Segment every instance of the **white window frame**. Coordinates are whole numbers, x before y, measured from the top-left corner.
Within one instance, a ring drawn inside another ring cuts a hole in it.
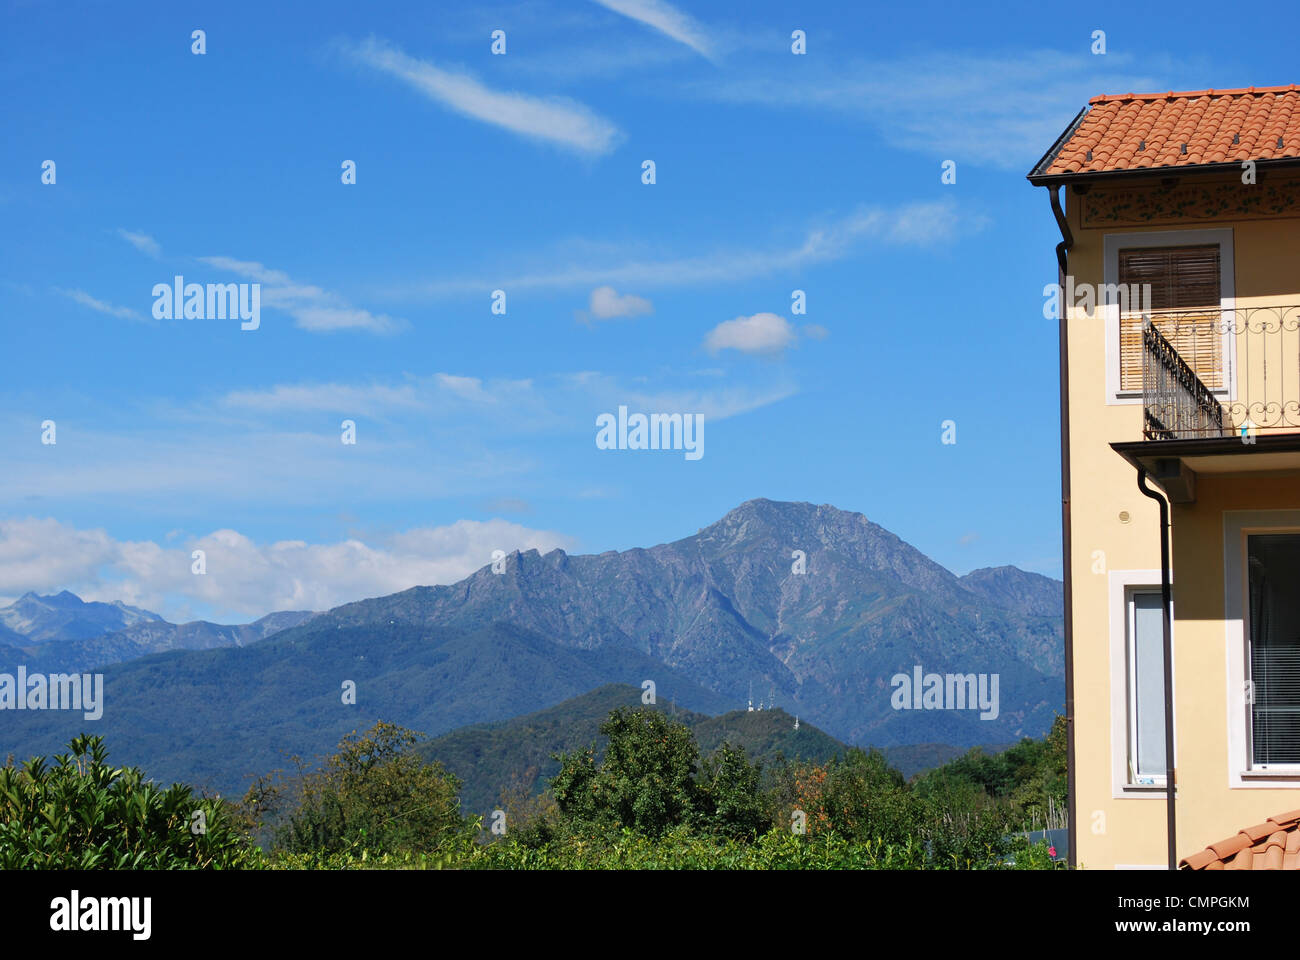
[[[1159,569],[1112,570],[1108,572],[1109,619],[1112,799],[1150,798],[1163,799],[1166,794],[1165,776],[1159,776],[1154,784],[1139,784],[1131,782],[1129,775],[1133,743],[1133,734],[1130,721],[1134,693],[1130,685],[1132,652],[1129,640],[1132,617],[1131,596],[1136,593],[1161,592],[1161,572]],[[1171,619],[1171,642],[1176,639],[1176,626]],[[1175,723],[1175,762],[1177,755],[1177,727]]]
[[[1246,700],[1247,665],[1249,654],[1248,592],[1247,537],[1255,534],[1300,533],[1300,510],[1224,511],[1224,561],[1225,595],[1224,617],[1227,688],[1228,774],[1230,788],[1300,788],[1300,764],[1256,766],[1252,763],[1251,712]]]
[[[1212,391],[1217,398],[1229,400],[1236,396],[1236,338],[1230,334],[1235,312],[1235,277],[1232,228],[1149,231],[1105,234],[1103,238],[1103,282],[1106,288],[1098,294],[1104,296],[1118,285],[1118,254],[1121,249],[1186,246],[1218,245],[1220,252],[1220,311],[1224,321],[1223,354],[1225,367],[1224,388]],[[1120,304],[1110,302],[1107,295],[1107,303],[1097,305],[1104,319],[1106,338],[1106,404],[1111,405],[1129,405],[1142,403],[1142,390],[1120,390]]]

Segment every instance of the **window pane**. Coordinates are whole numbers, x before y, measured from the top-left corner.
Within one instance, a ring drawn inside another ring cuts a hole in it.
[[[1163,620],[1160,593],[1134,593],[1133,598],[1133,627],[1132,650],[1134,705],[1133,727],[1137,755],[1134,761],[1134,770],[1139,777],[1164,776],[1166,772],[1165,753],[1163,646]]]
[[[1253,535],[1248,538],[1250,663],[1254,694],[1252,709],[1252,755],[1255,764],[1300,764],[1300,593],[1296,588],[1300,570],[1300,535],[1294,534]]]

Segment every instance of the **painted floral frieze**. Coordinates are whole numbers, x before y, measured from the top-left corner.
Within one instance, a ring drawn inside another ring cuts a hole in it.
[[[1180,183],[1173,186],[1156,185],[1118,188],[1094,188],[1081,197],[1084,227],[1096,227],[1210,221],[1229,219],[1261,219],[1300,217],[1300,178],[1283,180],[1265,180],[1248,186],[1236,179],[1205,184]]]

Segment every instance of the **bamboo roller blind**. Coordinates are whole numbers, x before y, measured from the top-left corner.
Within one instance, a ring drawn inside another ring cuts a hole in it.
[[[1217,245],[1125,249],[1119,251],[1119,283],[1124,286],[1134,285],[1139,292],[1148,283],[1151,288],[1150,310],[1153,324],[1170,342],[1206,386],[1213,390],[1222,389],[1225,379],[1222,331],[1220,325],[1220,251]],[[1142,390],[1142,303],[1134,296],[1120,317],[1121,390]],[[1173,317],[1159,315],[1168,311],[1192,311]]]

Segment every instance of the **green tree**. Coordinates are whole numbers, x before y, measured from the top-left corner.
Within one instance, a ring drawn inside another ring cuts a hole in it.
[[[707,815],[706,825],[713,832],[726,837],[752,838],[772,824],[766,812],[767,805],[760,789],[762,770],[760,763],[751,764],[743,747],[733,747],[725,740],[702,765],[700,790]]]
[[[880,750],[865,751],[851,747],[842,758],[829,762],[821,796],[822,810],[834,831],[848,838],[859,840],[877,840],[889,843],[902,843],[918,831],[917,811],[901,773],[890,766]]]
[[[264,781],[255,784],[245,801],[263,815],[279,816],[284,795],[292,795],[292,807],[280,820],[273,832],[278,846],[292,853],[332,854],[347,851],[434,853],[449,843],[463,838],[470,826],[460,814],[458,797],[460,781],[436,762],[426,762],[411,749],[423,735],[382,721],[361,735],[354,731],[340,740],[338,752],[326,759],[319,771],[301,772],[296,784],[269,789]]]
[[[562,768],[550,783],[560,811],[575,823],[626,828],[655,838],[672,828],[691,821],[701,808],[700,790],[693,777],[700,756],[690,729],[656,711],[617,708],[598,730],[609,739],[602,763],[595,765],[595,747],[555,756]]]

